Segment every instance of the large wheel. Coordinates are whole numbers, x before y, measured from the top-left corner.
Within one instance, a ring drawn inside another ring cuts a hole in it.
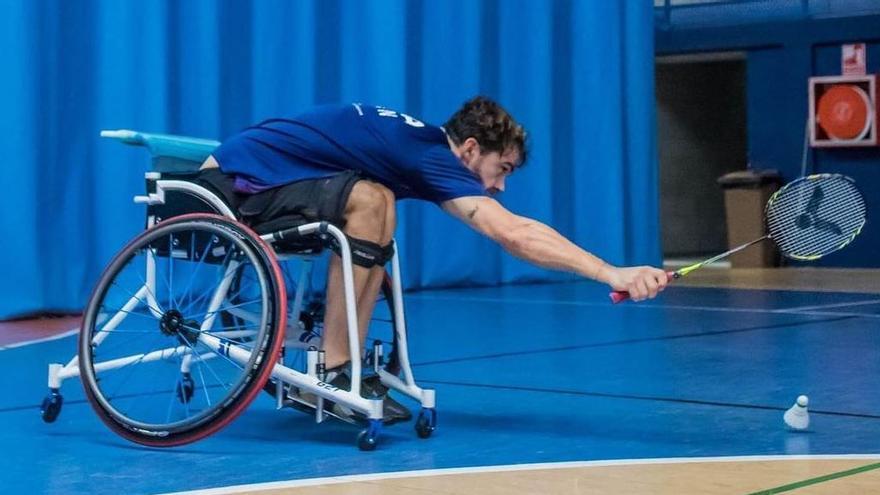
[[[230,423],[259,394],[270,375],[283,343],[286,318],[286,291],[274,253],[253,231],[238,222],[213,214],[189,214],[164,221],[136,237],[115,256],[97,284],[86,309],[79,342],[79,367],[87,398],[102,420],[115,432],[132,441],[151,446],[175,446],[202,439]],[[253,322],[226,329],[217,314],[230,310],[233,305],[257,316]],[[241,284],[231,293],[230,281],[244,273],[252,283]],[[181,389],[192,388],[192,395],[181,401]]]

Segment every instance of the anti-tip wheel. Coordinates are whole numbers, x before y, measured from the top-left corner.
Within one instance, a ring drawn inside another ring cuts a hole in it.
[[[358,448],[362,451],[374,451],[378,443],[378,439],[382,426],[381,420],[370,420],[369,427],[359,433],[357,442]]]
[[[44,422],[51,423],[55,421],[60,413],[63,402],[63,398],[57,390],[53,390],[43,399],[41,406],[41,415]]]
[[[179,401],[185,404],[190,402],[194,393],[195,384],[194,381],[189,373],[183,373],[182,378],[178,381],[176,389],[176,394]]]
[[[437,421],[436,410],[424,408],[420,413],[415,424],[415,430],[418,437],[424,439],[430,437],[436,428]]]

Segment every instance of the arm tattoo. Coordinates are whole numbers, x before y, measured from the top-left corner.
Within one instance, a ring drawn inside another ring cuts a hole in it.
[[[467,215],[470,220],[474,220],[473,219],[478,210],[478,205],[475,205],[474,207]]]

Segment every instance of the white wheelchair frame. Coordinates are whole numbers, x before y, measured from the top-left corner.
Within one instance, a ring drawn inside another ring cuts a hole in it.
[[[276,382],[276,408],[281,410],[288,398],[284,392],[286,385],[317,396],[317,405],[307,404],[315,409],[315,421],[319,424],[334,413],[324,409],[324,401],[329,400],[364,414],[369,419],[368,437],[372,437],[372,445],[359,442],[361,449],[371,450],[379,433],[383,416],[382,399],[366,399],[361,396],[362,349],[359,338],[351,252],[347,238],[340,229],[326,222],[314,222],[295,228],[301,236],[317,235],[334,237],[340,247],[351,372],[351,390],[340,389],[323,381],[323,351],[316,349],[314,341],[304,343],[300,339],[304,329],[300,316],[316,254],[281,253],[275,255],[280,263],[295,258],[303,262],[292,305],[289,309],[284,348],[303,348],[306,353],[306,371],[302,372],[287,366],[284,351],[272,370],[270,379]],[[402,379],[382,368],[382,345],[378,342],[373,344],[372,365],[382,384],[419,402],[422,408],[415,428],[422,438],[429,436],[436,426],[435,391],[418,386],[414,379],[408,353],[406,327],[401,285],[399,257],[396,248],[391,261],[391,285],[393,297],[393,329],[397,342],[396,348]],[[226,203],[212,191],[196,183],[178,179],[165,179],[160,172],[146,172],[148,194],[134,197],[134,202],[149,205],[164,205],[168,191],[188,194],[208,204],[223,216],[237,222],[236,216]],[[208,307],[209,316],[202,322],[198,340],[216,354],[197,357],[203,359],[223,354],[243,366],[248,361],[250,353],[234,344],[206,333],[210,328],[231,283],[230,277],[224,277],[224,281],[216,288]],[[118,312],[102,323],[102,332],[93,339],[98,345],[124,320],[128,312],[146,298],[148,306],[156,307],[153,295],[156,291],[155,268],[155,253],[147,256],[146,282]],[[193,351],[183,345],[134,355],[94,364],[95,373],[118,368],[135,361],[144,362],[183,357],[180,372],[189,374]],[[80,375],[78,356],[74,356],[67,364],[55,363],[49,364],[48,376],[49,398],[54,394],[59,397],[63,381]],[[285,230],[259,236],[272,247],[285,235]],[[103,131],[101,136],[121,138],[134,131]],[[146,227],[151,228],[162,220],[149,215]],[[255,318],[244,311],[234,315],[244,320]],[[50,419],[46,418],[46,401],[44,401],[44,420],[51,423],[58,412]]]

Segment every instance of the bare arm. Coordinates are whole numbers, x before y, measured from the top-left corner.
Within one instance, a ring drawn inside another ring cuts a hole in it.
[[[573,272],[585,277],[608,283],[603,271],[607,264],[599,258],[578,247],[553,229],[538,221],[513,214],[492,198],[475,196],[453,199],[442,204],[444,210],[463,221],[476,230],[497,242],[508,252],[517,257],[546,268]]]
[[[616,290],[628,290],[636,300],[652,297],[666,286],[667,278],[664,271],[649,267],[618,268],[610,265],[570,241],[553,229],[539,221],[513,214],[492,198],[477,196],[452,199],[442,204],[443,209],[481,233],[497,242],[510,254],[545,268],[574,272],[584,277],[606,283]]]

